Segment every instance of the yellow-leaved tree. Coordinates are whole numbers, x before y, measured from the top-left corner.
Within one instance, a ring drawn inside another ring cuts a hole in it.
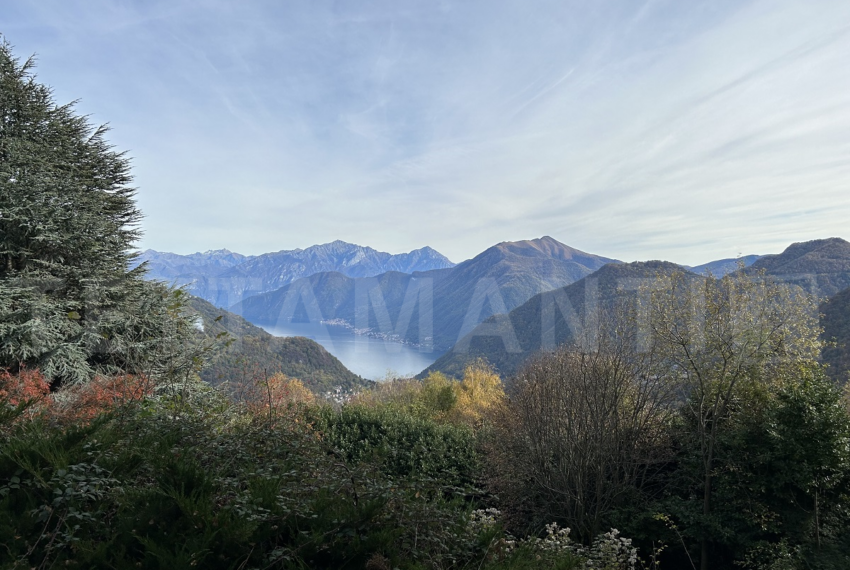
[[[485,362],[479,361],[466,366],[462,380],[454,385],[456,401],[452,415],[452,419],[457,422],[472,425],[480,424],[487,411],[503,401],[505,395],[501,378]]]

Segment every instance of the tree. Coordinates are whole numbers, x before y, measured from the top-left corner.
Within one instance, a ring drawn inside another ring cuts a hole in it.
[[[501,378],[484,362],[479,360],[469,364],[465,368],[462,380],[458,383],[453,384],[456,404],[453,413],[455,421],[473,426],[480,424],[488,410],[501,403],[505,395]]]
[[[290,377],[279,372],[269,376],[261,375],[248,379],[244,382],[231,384],[231,389],[234,397],[245,404],[252,413],[267,415],[271,422],[279,415],[296,406],[315,403],[315,395],[308,389],[300,379]]]
[[[646,296],[649,300],[649,318],[653,346],[664,361],[669,382],[680,385],[685,400],[681,409],[684,425],[690,431],[698,451],[701,471],[702,535],[700,549],[700,565],[703,570],[709,569],[710,532],[712,505],[712,490],[722,429],[734,414],[742,411],[736,404],[748,393],[798,377],[800,364],[816,362],[820,349],[816,302],[798,288],[772,280],[762,275],[739,271],[721,279],[709,278],[697,284],[682,272],[664,278],[665,287],[653,286]]]
[[[32,59],[22,63],[13,56],[10,45],[0,38],[0,367],[15,371],[24,367],[37,368],[55,384],[86,382],[98,374],[128,373],[154,375],[182,373],[192,367],[195,359],[184,350],[192,337],[193,325],[182,313],[181,295],[162,286],[143,281],[144,266],[129,271],[134,241],[138,238],[141,215],[135,204],[129,162],[123,153],[116,152],[105,139],[106,127],[93,127],[85,117],[75,114],[73,104],[56,106],[50,89],[34,80]]]
[[[515,521],[538,526],[553,520],[565,523],[587,541],[598,535],[617,508],[634,501],[653,486],[658,469],[670,457],[667,429],[673,410],[671,390],[658,378],[653,353],[634,351],[634,327],[622,326],[628,317],[620,311],[617,318],[606,319],[610,327],[599,329],[595,351],[584,351],[574,346],[565,346],[553,353],[543,355],[525,366],[514,380],[513,394],[502,408],[493,415],[493,428],[487,449],[489,486],[503,502]]]
[[[693,433],[680,433],[681,451],[676,461],[668,496],[652,507],[653,511],[670,513],[679,521],[685,538],[699,541],[708,533],[711,540],[711,568],[847,568],[850,561],[850,542],[847,538],[848,521],[847,498],[850,487],[850,416],[844,406],[841,391],[826,376],[822,366],[805,362],[798,367],[796,374],[771,385],[753,383],[732,402],[715,444],[715,467],[712,473],[712,508],[708,522],[702,516],[701,504],[692,498],[701,495],[703,470],[700,451]]]
[[[845,505],[850,488],[850,418],[843,404],[840,390],[831,383],[820,366],[807,365],[800,368],[799,378],[783,383],[761,409],[742,414],[724,437],[729,467],[721,473],[724,506],[750,515],[744,519],[748,525],[737,532],[765,543],[776,543],[779,537],[797,550],[809,568],[846,568],[849,560],[846,534],[848,515]],[[752,512],[759,515],[755,521]]]

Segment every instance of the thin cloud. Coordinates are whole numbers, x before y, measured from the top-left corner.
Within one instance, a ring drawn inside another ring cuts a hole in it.
[[[403,5],[386,0],[353,3],[295,2],[282,4],[73,2],[9,0],[4,32],[22,57],[38,51],[40,79],[54,86],[60,103],[81,97],[80,110],[114,126],[110,140],[133,156],[140,203],[146,214],[144,247],[184,252],[224,247],[245,253],[260,253],[343,239],[394,252],[430,245],[456,260],[466,259],[496,242],[549,235],[584,250],[622,259],[664,258],[691,264],[742,253],[779,251],[792,241],[842,234],[850,211],[850,67],[850,6],[845,2],[748,1],[544,2],[533,4],[500,0]]]

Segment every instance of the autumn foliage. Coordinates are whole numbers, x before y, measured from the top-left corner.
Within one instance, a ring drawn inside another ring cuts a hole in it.
[[[73,422],[87,422],[101,414],[141,400],[152,393],[153,385],[145,376],[118,375],[110,377],[97,377],[90,383],[71,386],[60,390],[54,397],[54,409],[52,414],[56,419]]]
[[[0,406],[23,407],[23,416],[31,418],[42,408],[49,403],[49,385],[38,369],[31,370],[24,368],[14,375],[7,370],[0,371]]]
[[[392,379],[380,383],[372,389],[359,394],[349,403],[373,408],[387,406],[403,409],[415,416],[429,418],[441,422],[472,427],[480,426],[488,412],[504,400],[505,394],[500,377],[486,363],[478,361],[468,365],[465,369],[461,380],[454,380],[438,372],[431,373],[421,381],[413,379]]]
[[[14,374],[5,369],[0,374],[0,403],[9,406],[27,405],[25,417],[32,419],[37,416],[53,421],[63,423],[88,422],[100,414],[140,400],[152,393],[152,384],[145,376],[121,375],[106,377],[96,377],[92,382],[64,387],[51,394],[50,385],[38,369],[23,369]]]
[[[309,404],[315,402],[315,396],[299,379],[290,377],[282,373],[276,373],[268,377],[258,376],[231,386],[235,398],[244,403],[251,412],[265,415],[277,413],[298,404]]]

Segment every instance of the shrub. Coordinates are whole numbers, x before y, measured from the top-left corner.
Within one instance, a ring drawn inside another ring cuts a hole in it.
[[[373,408],[360,405],[347,405],[337,412],[327,406],[316,410],[313,419],[316,428],[326,444],[341,454],[347,461],[358,463],[369,461],[376,462],[384,473],[395,479],[408,478],[431,479],[446,487],[473,488],[477,482],[480,465],[474,434],[468,427],[442,424],[432,419],[415,416],[403,410],[387,406]]]

